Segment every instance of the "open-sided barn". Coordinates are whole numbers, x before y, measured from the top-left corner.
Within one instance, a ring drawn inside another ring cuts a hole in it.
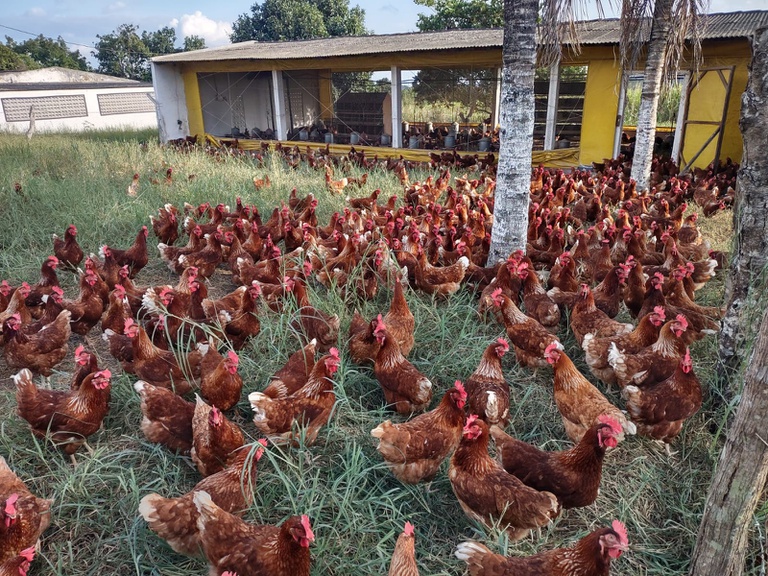
[[[486,29],[349,37],[273,43],[243,42],[222,47],[155,57],[152,66],[161,139],[166,140],[206,133],[219,137],[263,137],[284,140],[306,139],[301,130],[314,125],[330,126],[339,123],[339,107],[333,101],[331,78],[333,73],[390,71],[392,81],[391,100],[374,141],[403,148],[403,123],[401,77],[403,71],[453,68],[498,70],[501,63],[502,30]],[[627,86],[642,75],[642,70],[622,72],[618,58],[619,24],[616,18],[578,22],[580,50],[565,44],[560,63],[549,72],[549,81],[538,83],[537,141],[541,150],[552,150],[550,157],[562,153],[574,163],[586,164],[617,155],[633,129],[624,125],[624,108]],[[717,158],[741,159],[742,144],[738,126],[740,97],[746,85],[751,54],[749,38],[756,29],[768,25],[768,11],[709,14],[702,42],[703,62],[696,71],[685,67],[679,76],[682,94],[674,126],[664,135],[671,153],[684,166],[705,166]],[[494,99],[498,110],[498,79]],[[496,111],[490,121],[495,125]]]

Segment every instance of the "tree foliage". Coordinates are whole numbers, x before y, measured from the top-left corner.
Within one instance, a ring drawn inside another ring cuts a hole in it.
[[[30,59],[20,55],[4,44],[0,43],[0,71],[20,71],[32,69],[39,67]]]
[[[3,50],[2,62],[1,66],[9,66],[4,70],[19,70],[50,67],[54,66],[73,69],[84,70],[90,69],[86,60],[77,50],[70,50],[62,37],[54,39],[41,35],[19,43],[6,35],[6,48],[20,57],[15,59]]]
[[[155,31],[140,31],[135,24],[123,24],[109,34],[103,35],[97,35],[98,40],[92,53],[99,63],[97,71],[109,75],[144,81],[151,81],[150,59],[154,56],[174,53],[196,49],[205,48],[205,43],[203,39],[197,36],[186,37],[183,42],[183,48],[176,47],[177,36],[174,29],[167,26]]]
[[[358,6],[350,8],[348,0],[266,0],[262,3],[256,2],[251,6],[250,13],[241,14],[233,25],[233,31],[229,38],[235,43],[249,40],[264,41],[283,41],[342,36],[363,35],[368,33],[364,25],[365,11]]]
[[[497,28],[503,26],[503,5],[502,0],[413,0],[416,4],[429,8],[435,13],[429,14],[418,14],[417,25],[420,31],[434,31],[456,29]]]

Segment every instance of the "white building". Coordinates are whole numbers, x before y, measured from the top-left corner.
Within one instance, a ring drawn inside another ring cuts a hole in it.
[[[0,117],[0,131],[24,132],[29,128],[30,112],[34,110],[35,130],[39,132],[52,131],[79,131],[95,129],[140,129],[157,127],[157,117],[152,84],[94,73],[56,67],[18,72],[0,72],[0,106],[2,110]]]

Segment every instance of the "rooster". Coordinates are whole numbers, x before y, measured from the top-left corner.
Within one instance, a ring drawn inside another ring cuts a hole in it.
[[[441,463],[458,445],[465,420],[464,410],[467,394],[461,381],[456,381],[453,388],[446,393],[437,408],[401,424],[394,424],[388,419],[370,432],[372,436],[379,439],[377,449],[383,456],[393,473],[403,483],[414,484],[424,480],[431,481],[437,473]]]
[[[406,521],[403,531],[398,538],[392,558],[388,574],[388,576],[419,576],[419,573],[415,558],[415,540],[414,525]]]
[[[462,432],[463,437],[451,460],[448,475],[454,493],[467,516],[489,528],[497,522],[504,527],[511,540],[518,540],[524,537],[529,531],[546,525],[560,514],[560,506],[556,496],[549,492],[541,492],[526,486],[516,477],[507,473],[500,464],[491,458],[488,453],[489,433],[487,425],[475,415],[469,415]]]
[[[206,491],[197,491],[192,498],[198,512],[197,525],[203,550],[213,573],[221,574],[228,569],[242,576],[256,575],[285,576],[310,576],[310,557],[309,546],[316,540],[307,515],[289,517],[281,526],[257,525],[247,524],[239,518],[217,506]]]
[[[87,376],[77,391],[66,391],[39,389],[32,380],[32,373],[25,368],[12,377],[16,386],[16,397],[19,415],[29,423],[34,435],[43,438],[47,436],[66,453],[70,455],[72,462],[76,464],[74,454],[86,441],[87,437],[98,431],[109,409],[111,377],[111,372],[107,369]]]
[[[493,553],[485,546],[477,542],[465,541],[457,547],[456,556],[467,563],[470,576],[608,576],[611,560],[620,557],[622,553],[628,550],[628,539],[625,527],[620,521],[614,519],[611,528],[601,528],[592,532],[568,548],[562,548],[546,551],[527,557],[506,557]]]
[[[616,419],[608,415],[600,415],[597,423],[590,427],[578,443],[571,449],[558,452],[546,452],[510,436],[497,426],[492,426],[490,432],[495,441],[497,453],[504,469],[517,477],[526,485],[541,491],[548,491],[556,495],[563,509],[589,506],[596,500],[601,479],[603,459],[607,449],[616,447],[623,434],[621,426]]]
[[[40,536],[48,527],[51,521],[50,508],[54,501],[39,498],[30,492],[26,485],[9,467],[4,458],[0,455],[0,567],[4,562],[11,561],[29,547],[34,547],[38,545]]]
[[[201,491],[207,492],[215,504],[228,513],[241,516],[253,499],[256,476],[256,466],[263,454],[267,442],[262,439],[255,446],[255,450],[244,447],[234,455],[229,466],[218,472],[203,479],[184,495],[176,498],[164,498],[155,493],[144,496],[139,505],[139,512],[151,529],[167,542],[178,553],[190,556],[199,555],[201,543],[197,523],[198,513],[193,501],[194,493]]]

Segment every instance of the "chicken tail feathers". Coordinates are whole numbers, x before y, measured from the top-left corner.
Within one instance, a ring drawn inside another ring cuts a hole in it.
[[[460,560],[464,561],[469,565],[481,565],[483,557],[489,554],[493,554],[487,547],[477,542],[471,541],[466,541],[459,544],[455,552],[455,556]]]

